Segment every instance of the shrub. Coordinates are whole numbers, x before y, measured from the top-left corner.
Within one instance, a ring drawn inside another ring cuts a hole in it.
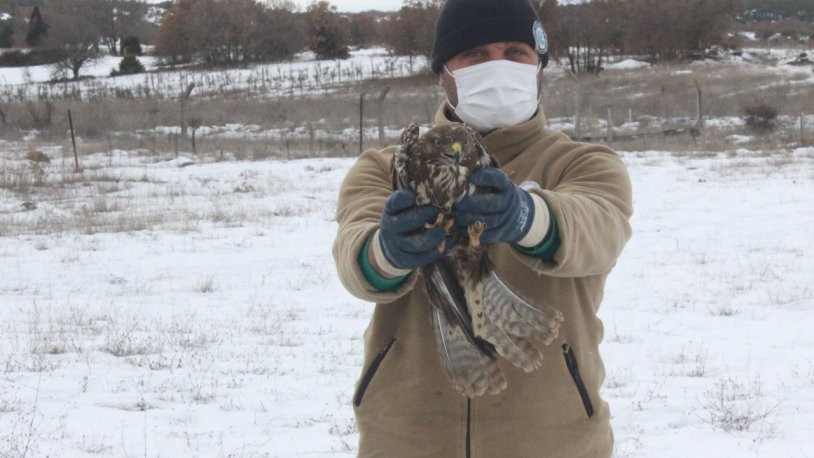
[[[31,150],[25,155],[26,159],[33,162],[48,163],[51,161],[49,157],[41,151],[37,150]]]
[[[56,63],[64,59],[65,55],[64,51],[59,49],[33,49],[31,50],[13,50],[0,54],[0,67],[22,67],[51,64]]]
[[[118,70],[113,70],[111,73],[112,76],[125,75],[129,75],[141,73],[145,72],[145,68],[135,55],[126,55],[120,62]]]
[[[772,131],[776,128],[776,120],[778,113],[776,108],[766,103],[758,103],[744,107],[745,121],[746,125],[751,129],[759,133],[764,133]]]

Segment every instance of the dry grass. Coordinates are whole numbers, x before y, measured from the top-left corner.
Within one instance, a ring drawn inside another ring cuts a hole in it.
[[[432,74],[417,77],[369,81],[344,87],[329,95],[268,97],[249,97],[245,94],[232,92],[213,97],[193,97],[189,105],[190,116],[200,120],[203,127],[197,134],[198,154],[224,159],[234,158],[252,160],[330,156],[352,156],[358,153],[359,93],[366,92],[365,146],[377,146],[379,142],[376,130],[379,114],[375,100],[385,87],[390,87],[381,116],[385,125],[391,129],[385,143],[393,142],[399,129],[412,121],[431,122],[443,96]],[[810,68],[785,70],[782,77],[771,58],[763,57],[765,65],[745,67],[729,64],[665,64],[637,70],[606,70],[598,77],[584,76],[579,86],[583,92],[583,134],[601,135],[605,133],[606,106],[613,105],[613,125],[619,127],[633,119],[643,131],[693,124],[696,112],[695,80],[699,82],[703,91],[706,117],[743,117],[743,106],[759,102],[774,106],[781,116],[796,117],[814,105]],[[28,102],[12,101],[4,104],[8,124],[0,127],[0,138],[21,142],[24,131],[38,128],[38,141],[63,144],[69,152],[67,109],[72,111],[81,153],[116,150],[139,150],[149,155],[191,151],[191,145],[177,135],[179,112],[178,102],[170,99],[144,98],[118,98],[108,100]],[[618,148],[639,150],[653,148],[673,150],[725,150],[734,147],[727,136],[734,133],[747,134],[744,128],[708,126],[697,139],[686,135],[669,138],[659,136],[616,142]],[[552,66],[546,72],[543,103],[549,120],[572,120],[578,86],[560,67]],[[770,146],[785,145],[799,140],[799,129],[793,121],[780,126],[778,132],[755,139],[756,144]],[[228,134],[207,132],[207,126],[226,126],[230,124],[255,127],[249,136],[239,129]],[[51,109],[51,122],[43,125],[43,113]]]
[[[770,404],[764,393],[761,381],[756,379],[746,381],[736,380],[730,377],[717,379],[714,386],[706,392],[702,407],[708,416],[705,420],[712,426],[727,432],[738,432],[749,431],[756,424],[764,421],[777,410],[778,406],[774,404]]]

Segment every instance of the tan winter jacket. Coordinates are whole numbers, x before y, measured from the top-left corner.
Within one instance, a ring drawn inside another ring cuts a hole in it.
[[[394,147],[366,151],[359,157],[341,186],[337,208],[338,232],[333,251],[341,283],[357,298],[377,303],[365,337],[364,366],[354,394],[354,407],[360,436],[359,457],[519,458],[528,457],[598,458],[611,456],[613,443],[608,406],[598,394],[606,373],[598,351],[604,328],[596,313],[602,299],[605,280],[630,236],[631,186],[627,170],[619,156],[607,147],[573,142],[564,134],[546,128],[542,108],[533,119],[521,125],[497,130],[484,137],[488,151],[499,159],[502,169],[517,183],[533,180],[543,188],[532,191],[541,195],[556,217],[561,243],[552,264],[520,253],[506,243],[490,246],[489,255],[499,273],[522,295],[559,309],[566,318],[556,341],[543,349],[544,365],[529,375],[502,360],[508,386],[502,394],[469,400],[454,391],[443,369],[430,325],[430,306],[414,272],[395,292],[378,292],[366,280],[357,260],[366,239],[376,231],[385,200],[392,191],[388,173]],[[435,116],[437,125],[450,123],[443,105]]]

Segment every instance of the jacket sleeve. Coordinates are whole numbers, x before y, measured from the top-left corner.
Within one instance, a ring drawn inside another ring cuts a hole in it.
[[[360,253],[366,242],[378,228],[385,201],[392,191],[389,175],[389,156],[388,151],[367,150],[359,157],[345,178],[340,188],[337,206],[336,217],[338,224],[337,234],[333,247],[333,255],[340,280],[346,289],[353,295],[365,301],[384,303],[392,302],[409,292],[416,282],[417,274],[414,272],[409,275],[406,281],[393,291],[386,292],[380,291],[368,282],[358,261]]]
[[[526,255],[512,248],[513,256],[540,274],[559,277],[583,277],[608,273],[612,269],[631,234],[629,219],[632,214],[632,188],[627,169],[619,156],[607,148],[595,145],[583,145],[572,152],[575,158],[559,171],[557,177],[543,177],[542,184],[553,183],[549,188],[532,190],[543,198],[556,221],[560,244],[552,260],[546,260]]]

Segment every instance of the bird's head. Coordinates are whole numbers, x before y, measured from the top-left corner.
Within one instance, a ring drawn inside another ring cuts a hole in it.
[[[431,129],[418,139],[417,144],[417,150],[425,153],[422,159],[433,163],[458,165],[467,155],[471,155],[474,150],[474,138],[469,131],[468,127],[462,124],[454,124],[450,125],[440,126]]]
[[[433,127],[420,136],[418,124],[412,124],[404,130],[394,154],[391,170],[393,189],[412,188],[421,180],[442,182],[441,177],[452,177],[457,181],[461,179],[465,182],[470,173],[483,167],[498,166],[497,162],[486,151],[483,138],[476,130],[461,122]]]

